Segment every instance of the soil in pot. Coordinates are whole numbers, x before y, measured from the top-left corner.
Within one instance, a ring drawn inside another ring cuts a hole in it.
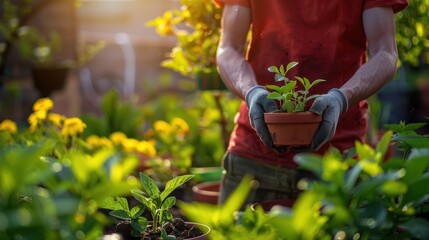
[[[294,113],[278,112],[273,112],[271,113],[265,113],[264,118],[272,138],[274,145],[279,146],[291,146],[295,147],[300,146],[306,146],[310,145],[315,133],[319,127],[320,123],[323,117],[311,112],[298,112]]]
[[[207,236],[210,230],[208,226],[196,223],[190,222],[185,222],[180,218],[176,218],[171,222],[165,223],[163,227],[168,235],[174,235],[177,240],[204,240],[208,239]],[[161,239],[160,232],[150,232],[151,225],[148,226],[148,230],[139,237],[135,237],[131,235],[132,228],[130,222],[126,221],[122,221],[117,224],[116,229],[116,233],[121,235],[124,239],[128,239],[135,240],[133,239],[146,240],[156,240]]]

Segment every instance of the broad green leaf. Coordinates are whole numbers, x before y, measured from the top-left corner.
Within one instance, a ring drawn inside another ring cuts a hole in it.
[[[130,212],[131,217],[134,218],[138,217],[142,215],[145,209],[144,206],[140,205],[133,207]]]
[[[178,187],[182,185],[194,177],[194,175],[183,175],[174,178],[168,181],[163,192],[161,194],[161,202],[163,202],[166,197],[173,191]]]
[[[295,80],[296,78],[301,84],[302,85],[305,87],[305,82],[304,78],[297,76],[295,76]]]
[[[347,192],[351,190],[353,188],[357,181],[359,177],[361,172],[362,172],[362,169],[360,165],[355,165],[352,169],[348,171],[346,176],[345,183],[345,188]]]
[[[160,193],[159,189],[157,185],[154,180],[153,180],[147,175],[142,172],[140,172],[140,180],[142,184],[142,186],[144,190],[151,198],[155,198],[159,197]]]
[[[269,89],[273,90],[277,92],[281,92],[281,87],[280,87],[276,85],[267,85],[265,86],[268,90]]]
[[[311,84],[308,78],[304,77],[304,86],[306,90],[309,90],[311,85]]]
[[[429,162],[429,157],[427,156],[419,156],[421,157],[416,157],[410,158],[405,161],[405,166],[406,174],[403,179],[404,182],[409,183],[410,183],[420,178],[427,169]]]
[[[139,192],[139,190],[131,190],[131,192],[134,198],[144,205],[151,213],[155,213],[156,209],[155,203],[149,198],[146,197]]]
[[[112,210],[124,210],[128,211],[129,210],[128,205],[128,203],[126,199],[121,197],[113,198],[115,197],[108,197],[99,203],[99,207],[102,208]]]
[[[275,66],[270,66],[268,69],[269,72],[280,73],[277,67]]]
[[[399,196],[404,194],[407,192],[408,188],[406,184],[400,181],[395,180],[391,180],[386,182],[381,186],[381,192],[389,196]]]
[[[383,224],[387,217],[387,210],[385,204],[382,202],[373,201],[371,202],[370,203],[366,205],[361,207],[357,210],[358,220],[361,225],[371,229],[377,228],[379,226]]]
[[[379,159],[376,159],[378,163],[379,163],[384,160],[384,157],[389,147],[391,138],[393,134],[393,132],[391,131],[387,131],[382,137],[381,139],[377,145],[375,150],[377,151],[375,152],[381,153],[381,157],[380,155]]]
[[[300,167],[306,170],[308,170],[320,177],[322,175],[323,167],[323,163],[322,165],[323,160],[321,156],[314,154],[298,154],[294,157],[294,161],[299,164]]]
[[[296,82],[294,81],[292,81],[288,83],[280,88],[280,92],[283,93],[288,93],[292,91],[295,87],[296,86]]]
[[[401,224],[400,223],[399,227],[407,232],[415,238],[418,239],[429,239],[429,223],[427,220],[419,218],[413,218]]]
[[[356,142],[355,146],[356,148],[356,153],[357,153],[360,160],[368,159],[373,159],[374,155],[375,157],[375,152],[373,148],[370,146],[366,144],[363,144],[359,142]]]
[[[429,174],[426,174],[412,183],[408,185],[409,191],[405,194],[402,201],[402,205],[408,204],[410,202],[417,202],[427,194],[429,193],[429,190],[427,186],[429,185]]]
[[[287,65],[286,69],[286,73],[291,69],[297,65],[298,65],[298,62],[291,62]]]
[[[139,217],[138,219],[131,221],[131,225],[133,228],[134,229],[139,232],[142,233],[146,231],[148,223],[148,221],[147,219],[143,217]]]
[[[124,210],[114,210],[108,213],[111,214],[109,215],[116,217],[120,219],[127,220],[131,220],[131,216],[130,216],[129,212],[128,212]]]
[[[305,107],[305,104],[302,102],[298,102],[298,104],[296,106],[295,112],[303,112]]]
[[[268,98],[270,99],[281,100],[283,97],[280,93],[276,92],[272,92],[268,94],[267,97]]]
[[[161,208],[164,209],[168,210],[169,209],[173,207],[176,202],[176,198],[173,196],[169,196],[171,197],[166,198],[164,202],[162,204]]]

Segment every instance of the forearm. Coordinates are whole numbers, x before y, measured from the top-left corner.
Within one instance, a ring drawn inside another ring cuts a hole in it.
[[[217,59],[218,69],[221,76],[225,84],[234,94],[243,99],[248,89],[257,84],[255,74],[252,68],[245,58],[244,56],[244,52],[240,52],[230,47],[224,47],[220,46],[218,50]]]
[[[373,56],[367,63],[363,64],[351,78],[340,88],[345,94],[348,100],[349,106],[356,104],[365,99],[369,97],[375,93],[388,82],[393,79],[396,72],[397,66],[397,62],[398,58],[396,52],[392,52],[380,51]]]

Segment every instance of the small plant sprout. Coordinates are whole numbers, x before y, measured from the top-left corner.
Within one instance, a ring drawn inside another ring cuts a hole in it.
[[[318,97],[318,94],[310,95],[309,90],[315,85],[326,80],[318,79],[312,82],[311,82],[305,77],[294,76],[296,80],[290,79],[286,76],[290,69],[298,65],[298,62],[290,62],[285,68],[282,63],[281,67],[274,66],[270,66],[268,69],[269,72],[275,73],[275,82],[284,81],[284,85],[280,87],[276,85],[266,85],[267,89],[273,90],[267,97],[271,99],[278,100],[280,103],[281,108],[280,110],[284,112],[304,112],[305,104],[310,100]],[[296,90],[296,87],[298,80],[304,88],[303,90]]]

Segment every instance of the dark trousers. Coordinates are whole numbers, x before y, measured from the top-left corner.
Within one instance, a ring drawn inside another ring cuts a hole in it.
[[[251,175],[257,184],[252,189],[246,200],[245,205],[262,201],[278,199],[296,199],[300,192],[300,191],[297,187],[298,182],[302,179],[315,179],[315,176],[310,172],[302,170],[275,166],[236,156],[230,153],[226,153],[223,160],[223,164],[224,172],[221,181],[221,186],[220,190],[219,203],[224,203],[230,195],[237,187],[245,175]]]

